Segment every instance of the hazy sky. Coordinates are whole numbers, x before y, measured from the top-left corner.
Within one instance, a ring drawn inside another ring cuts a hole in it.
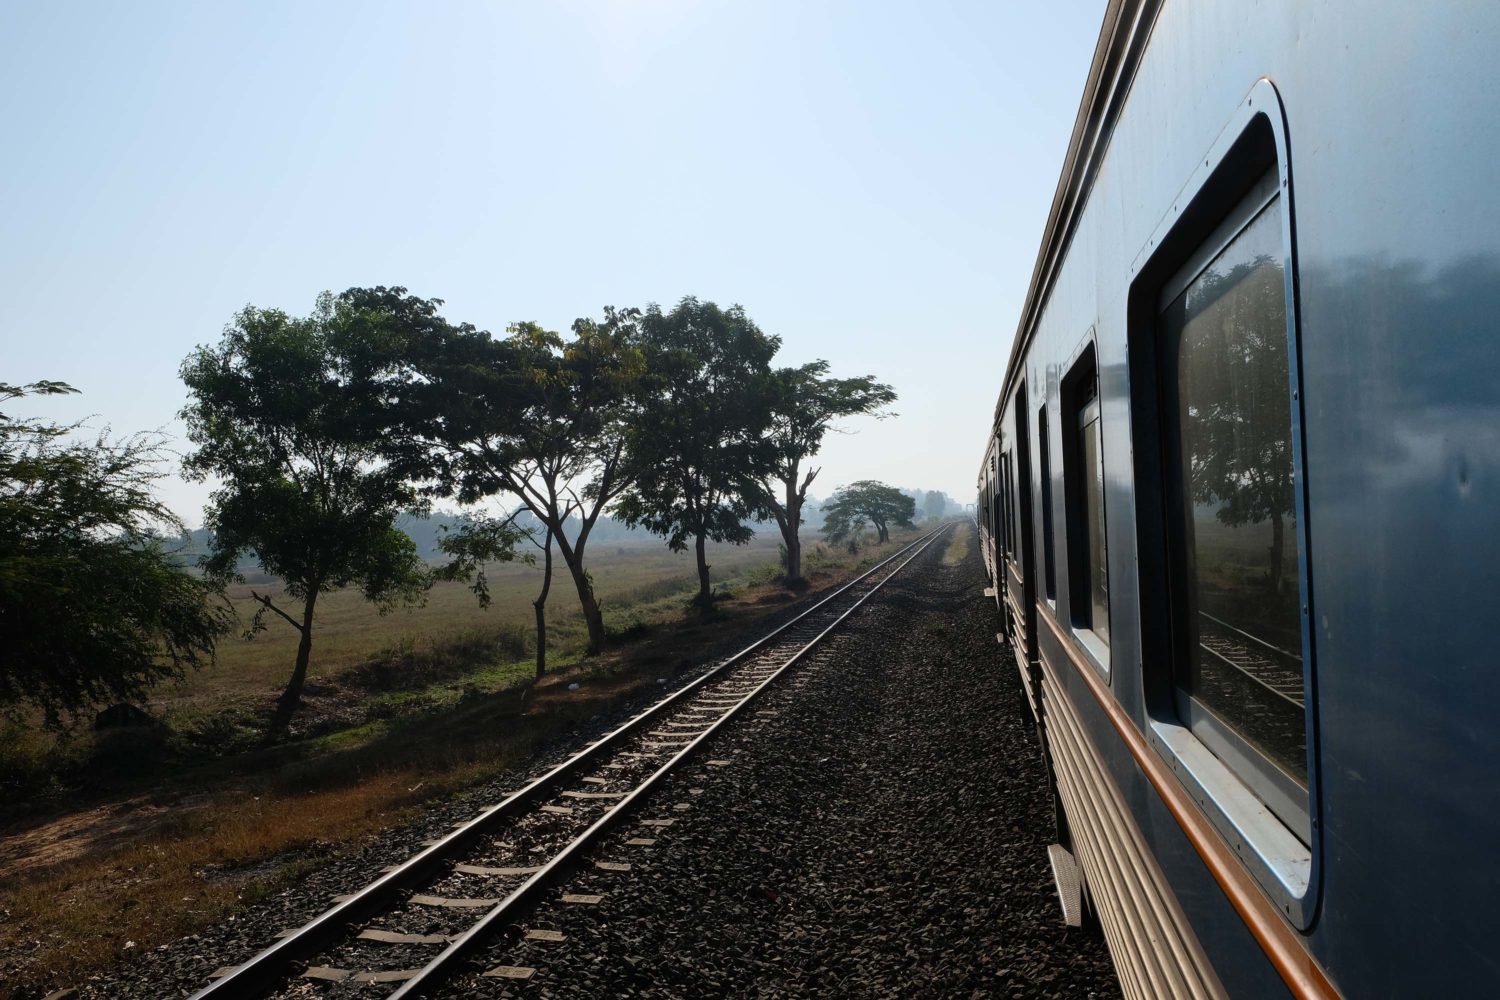
[[[158,428],[180,436],[178,364],[195,344],[215,341],[234,311],[248,303],[306,314],[319,290],[388,283],[446,300],[445,314],[496,331],[525,318],[558,329],[607,305],[670,304],[684,295],[743,305],[764,330],[784,338],[781,364],[826,357],[839,375],[873,373],[899,390],[898,420],[857,422],[826,445],[816,494],[863,477],[970,498],[981,447],[1103,12],[1104,2],[659,2],[66,4],[41,1],[0,6],[0,382],[65,379],[85,395],[10,409],[63,421],[88,416],[121,432]],[[195,525],[208,489],[174,480],[164,486],[169,503]]]

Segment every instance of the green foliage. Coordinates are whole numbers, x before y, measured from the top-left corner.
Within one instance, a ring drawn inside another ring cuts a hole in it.
[[[200,346],[184,363],[180,373],[193,398],[182,414],[197,450],[183,461],[187,475],[196,481],[215,476],[223,481],[206,512],[213,547],[204,567],[218,579],[238,579],[234,564],[242,552],[250,552],[265,570],[285,581],[288,593],[300,597],[358,584],[367,598],[385,606],[418,600],[429,582],[409,537],[393,527],[397,515],[422,503],[397,467],[379,463],[377,447],[392,419],[383,386],[386,324],[348,293],[336,299],[325,292],[312,315],[296,319],[279,310],[247,307],[234,318],[217,347]]]
[[[856,537],[867,521],[876,528],[879,543],[889,540],[889,525],[911,527],[915,513],[915,500],[893,487],[875,481],[865,480],[841,487],[824,507],[825,521],[822,531],[831,542],[838,543]]]
[[[583,561],[589,535],[604,510],[628,484],[624,446],[644,361],[636,345],[637,310],[605,308],[603,320],[576,319],[570,340],[530,322],[514,324],[503,341],[467,326],[443,329],[429,324],[411,337],[410,366],[395,397],[403,402],[401,428],[385,451],[387,458],[431,482],[434,490],[471,504],[504,493],[514,497],[548,529],[575,582],[594,652],[606,642],[604,623]]]
[[[465,516],[452,531],[446,526],[438,547],[449,557],[449,561],[437,571],[437,578],[467,583],[478,599],[481,607],[489,608],[491,599],[485,567],[489,563],[516,561],[515,544],[530,536],[530,532],[515,525],[513,517],[499,519],[483,516]],[[523,562],[534,563],[534,557],[529,553],[522,557]]]
[[[705,541],[744,543],[753,535],[744,522],[753,509],[742,488],[770,415],[762,385],[770,375],[769,362],[779,347],[779,339],[765,335],[738,305],[726,309],[688,296],[668,313],[653,304],[641,318],[641,341],[646,364],[637,413],[628,433],[632,486],[622,496],[615,513],[631,526],[641,526],[665,538],[674,552],[685,549],[690,539],[699,543],[700,598],[707,600],[710,587],[701,549]]]
[[[184,572],[162,538],[182,535],[183,525],[153,495],[152,486],[161,476],[161,442],[153,435],[138,435],[114,442],[101,435],[91,443],[69,440],[80,428],[0,416],[0,649],[0,705],[15,710],[27,703],[40,709],[49,725],[105,702],[138,700],[152,684],[212,661],[217,640],[228,629],[232,616],[215,587]],[[46,381],[23,385],[0,384],[0,404],[29,395],[57,395],[76,391],[63,383]]]
[[[213,542],[204,566],[213,580],[238,580],[237,562],[248,551],[265,571],[283,579],[287,593],[305,601],[300,622],[263,597],[253,628],[260,628],[266,611],[273,611],[303,633],[297,663],[271,731],[282,728],[299,698],[310,648],[313,610],[318,594],[354,585],[383,609],[421,601],[432,579],[411,541],[394,523],[399,513],[422,505],[401,464],[380,461],[379,447],[391,441],[399,410],[389,387],[409,338],[413,319],[435,325],[437,301],[408,297],[403,289],[377,289],[320,295],[313,314],[300,319],[275,309],[244,308],[226,329],[218,347],[199,346],[184,362],[180,373],[193,398],[182,414],[197,449],[183,461],[189,478],[222,480],[205,514]]]

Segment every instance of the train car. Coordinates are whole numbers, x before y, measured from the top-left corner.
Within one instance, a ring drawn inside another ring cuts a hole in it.
[[[1263,0],[1116,0],[1109,4],[984,449],[978,513],[987,569],[1060,803],[1055,863],[1069,921],[1097,920],[1130,997],[1461,997],[1500,994],[1500,671],[1494,653],[1500,590],[1500,119],[1500,4]]]

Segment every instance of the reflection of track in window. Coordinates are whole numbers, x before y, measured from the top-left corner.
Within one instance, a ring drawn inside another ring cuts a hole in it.
[[[1241,631],[1201,611],[1199,645],[1214,657],[1245,674],[1265,688],[1300,709],[1304,707],[1302,661],[1300,655],[1288,652]]]

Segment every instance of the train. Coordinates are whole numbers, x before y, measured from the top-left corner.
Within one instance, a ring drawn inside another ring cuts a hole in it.
[[[1461,997],[1500,995],[1500,256],[1500,3],[1417,4],[1344,0],[1110,0],[998,394],[978,476],[976,518],[1006,672],[1013,666],[1055,796],[1057,827],[1049,853],[1065,920],[1104,934],[1126,997]]]

